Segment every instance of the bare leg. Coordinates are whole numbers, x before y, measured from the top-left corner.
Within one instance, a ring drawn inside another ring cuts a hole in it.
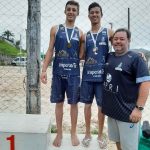
[[[80,144],[79,140],[77,136],[76,129],[77,124],[78,112],[78,105],[77,104],[73,104],[72,103],[70,112],[71,120],[71,137],[72,145],[74,146],[78,146]]]
[[[116,142],[116,144],[117,150],[121,150],[121,147],[120,142]]]
[[[85,139],[87,139],[91,138],[91,133],[90,129],[91,121],[91,105],[93,104],[85,104],[84,110],[85,124],[86,126]]]
[[[53,142],[53,145],[57,147],[60,147],[61,146],[62,138],[62,125],[63,111],[63,102],[61,103],[57,103],[55,107],[56,122],[57,130],[57,134]]]
[[[99,145],[101,149],[107,148],[107,141],[103,136],[103,130],[104,124],[105,116],[101,111],[101,107],[98,107],[98,139]]]
[[[99,126],[98,131],[98,139],[102,140],[101,139],[102,137],[104,124],[105,116],[101,111],[101,107],[98,107],[98,128]]]

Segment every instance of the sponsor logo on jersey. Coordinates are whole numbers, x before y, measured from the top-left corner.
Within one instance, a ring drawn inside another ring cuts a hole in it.
[[[116,68],[115,66],[115,70],[122,71],[122,61]]]

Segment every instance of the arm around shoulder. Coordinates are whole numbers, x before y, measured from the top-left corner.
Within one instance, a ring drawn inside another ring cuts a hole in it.
[[[114,32],[112,29],[108,29],[109,39],[109,40],[112,44],[112,40]]]

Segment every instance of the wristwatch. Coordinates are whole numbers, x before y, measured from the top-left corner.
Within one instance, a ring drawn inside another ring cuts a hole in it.
[[[145,110],[144,109],[144,108],[145,107],[136,105],[136,108],[141,111]]]

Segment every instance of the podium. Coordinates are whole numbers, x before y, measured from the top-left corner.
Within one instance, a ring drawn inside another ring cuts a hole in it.
[[[50,142],[50,118],[48,115],[22,114],[4,114],[0,113],[0,150],[49,150]]]

